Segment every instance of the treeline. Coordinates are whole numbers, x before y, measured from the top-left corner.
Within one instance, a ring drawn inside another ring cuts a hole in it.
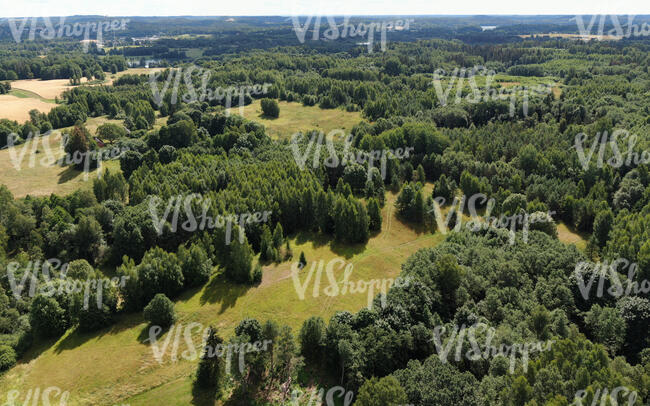
[[[159,292],[173,299],[186,288],[203,285],[213,273],[215,264],[224,270],[225,277],[236,283],[258,283],[261,279],[261,269],[254,256],[263,249],[263,260],[279,261],[292,251],[283,235],[300,231],[317,231],[349,243],[366,243],[370,229],[380,228],[378,203],[368,203],[374,210],[369,214],[366,204],[353,194],[349,184],[339,180],[337,188],[324,187],[319,178],[309,170],[299,170],[286,148],[271,143],[262,126],[224,113],[195,115],[189,111],[173,114],[167,125],[143,138],[118,138],[113,145],[129,150],[119,158],[123,174],[107,172],[93,182],[93,190],[80,190],[66,197],[52,196],[17,200],[2,187],[0,234],[2,269],[6,270],[1,284],[8,299],[15,291],[13,281],[30,280],[32,275],[41,283],[47,283],[49,274],[57,278],[56,284],[104,277],[95,267],[104,264],[121,264],[116,275],[126,282],[106,289],[100,307],[79,308],[84,292],[75,295],[57,294],[50,296],[39,291],[33,296],[24,288],[7,303],[3,313],[7,347],[0,349],[9,361],[1,366],[5,370],[28,348],[34,336],[58,337],[74,325],[84,331],[93,331],[111,325],[119,312],[140,311]],[[234,221],[233,226],[193,230],[175,229],[172,224],[184,224],[191,215],[199,218],[207,201],[211,203],[205,215],[212,217],[268,212],[268,219],[252,224]],[[65,151],[70,156],[100,152],[91,134],[78,122],[68,135]],[[195,192],[201,197],[192,202],[192,211],[180,210],[178,219],[162,217],[170,200],[180,195],[182,199]],[[40,264],[50,257],[80,269],[61,278],[59,268],[47,274],[31,266],[38,260]],[[155,226],[151,203],[154,197],[158,198],[162,223],[159,230]],[[201,125],[198,129],[190,117],[195,117]],[[35,112],[34,121],[46,117]],[[7,267],[13,260],[19,264]]]
[[[508,231],[491,229],[477,233],[466,232],[454,234],[435,249],[424,249],[411,256],[403,266],[401,276],[411,278],[407,287],[392,287],[385,299],[377,297],[371,309],[364,309],[357,313],[339,312],[326,323],[318,316],[304,322],[299,336],[301,353],[309,365],[325,365],[332,376],[343,381],[346,388],[358,393],[357,404],[369,405],[390,387],[394,389],[393,395],[413,404],[439,404],[443,403],[471,405],[504,404],[570,404],[578,390],[593,391],[597,388],[623,386],[637,393],[642,402],[647,401],[650,360],[647,337],[641,332],[650,320],[650,302],[647,297],[638,296],[604,299],[602,305],[594,305],[583,297],[576,282],[574,270],[577,263],[585,259],[577,250],[534,230],[527,243],[508,244]],[[462,346],[462,355],[478,344],[476,351],[486,353],[488,344],[497,348],[505,344],[553,341],[552,348],[530,356],[530,360],[515,356],[480,357],[475,360],[456,358],[452,349],[446,359],[435,343],[434,329],[445,326],[445,333],[437,338],[442,346]],[[469,327],[478,323],[494,328],[494,335],[487,341],[488,330],[477,328],[472,345],[467,338],[463,344],[454,343],[454,328]],[[637,366],[631,366],[616,355],[627,355]],[[616,367],[619,361],[625,368]]]
[[[126,70],[128,66],[123,56],[111,56],[103,57],[77,52],[61,55],[48,55],[44,58],[36,57],[21,58],[13,56],[0,59],[0,80],[39,79],[45,80],[58,79],[69,79],[86,77],[89,81],[93,78],[104,78],[103,72],[115,73]]]

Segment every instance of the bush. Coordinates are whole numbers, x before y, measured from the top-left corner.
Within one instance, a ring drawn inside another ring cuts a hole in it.
[[[4,371],[12,367],[16,362],[16,354],[13,348],[7,345],[0,345],[0,371]]]
[[[301,354],[308,360],[315,362],[321,359],[325,343],[326,328],[323,319],[319,317],[313,316],[305,321],[300,331],[300,342]]]
[[[117,303],[116,289],[113,287],[103,287],[102,295],[97,295],[96,291],[90,290],[87,303],[85,301],[84,295],[80,294],[75,297],[75,314],[79,327],[79,331],[88,332],[96,331],[109,326],[113,323],[113,317],[116,311]],[[97,283],[103,283],[103,281],[97,281]]]
[[[269,117],[274,118],[278,118],[280,112],[278,104],[276,100],[266,98],[261,100],[261,105],[263,113],[263,115]]]
[[[111,123],[106,123],[98,127],[96,134],[98,138],[104,141],[113,142],[119,138],[126,137],[127,133],[126,129],[124,127]]]
[[[261,265],[259,264],[257,264],[254,269],[253,274],[253,282],[254,284],[258,284],[261,283],[263,274]]]
[[[143,313],[144,319],[153,325],[158,325],[164,327],[173,324],[176,318],[175,316],[174,305],[172,301],[163,294],[157,294],[144,309]]]
[[[30,323],[37,333],[45,337],[57,337],[64,333],[68,327],[69,322],[67,313],[54,298],[38,295],[32,302],[30,308]]]
[[[212,271],[212,262],[205,251],[201,246],[194,244],[188,249],[181,247],[178,253],[178,258],[181,264],[181,267],[185,282],[185,287],[199,286],[207,282]]]
[[[180,262],[175,253],[169,253],[158,247],[156,247],[146,252],[138,268],[138,278],[145,303],[159,293],[163,293],[169,297],[174,297],[184,288],[184,278]]]
[[[170,163],[175,160],[178,154],[176,150],[177,149],[172,146],[168,145],[163,145],[159,151],[159,158],[161,163],[166,164]]]
[[[69,263],[66,274],[67,277],[78,280],[86,280],[95,277],[95,272],[91,265],[84,259],[79,259],[81,260],[76,260]]]
[[[402,404],[406,404],[408,400],[405,392],[396,378],[390,375],[380,379],[374,377],[366,381],[360,389],[354,406],[385,406]]]
[[[8,93],[11,89],[11,83],[9,82],[0,82],[0,94],[4,94]]]

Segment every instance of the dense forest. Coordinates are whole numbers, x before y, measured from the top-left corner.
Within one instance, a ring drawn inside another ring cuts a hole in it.
[[[143,313],[147,321],[173,311],[173,300],[220,275],[236,285],[259,286],[265,263],[298,260],[287,238],[303,231],[348,245],[363,244],[383,228],[381,211],[392,190],[400,219],[411,227],[423,225],[427,234],[443,233],[435,216],[438,199],[453,214],[450,229],[470,214],[467,208],[456,209],[454,198],[482,195],[493,200],[493,205],[479,204],[480,215],[508,216],[544,212],[553,216],[527,230],[517,225],[515,243],[507,230],[491,226],[448,233],[441,244],[417,251],[401,265],[401,275],[411,281],[375,298],[374,306],[355,312],[338,312],[329,320],[311,316],[294,332],[280,320],[242,319],[231,338],[211,327],[193,379],[196,391],[249,404],[285,404],[289,386],[300,384],[306,372],[320,375],[354,393],[354,405],[570,405],[581,390],[588,405],[607,387],[612,401],[624,402],[627,398],[610,394],[618,386],[635,393],[637,405],[650,405],[650,159],[644,160],[650,147],[650,41],[636,38],[605,42],[552,38],[520,38],[516,35],[576,29],[554,16],[530,22],[495,21],[501,27],[480,37],[482,20],[428,19],[406,31],[391,34],[386,52],[370,52],[355,39],[298,43],[285,19],[271,19],[263,30],[251,16],[226,30],[225,23],[178,18],[155,45],[138,44],[84,53],[72,42],[54,42],[43,56],[46,42],[0,43],[0,81],[37,78],[103,81],[106,74],[126,71],[129,58],[152,57],[166,67],[158,76],[125,74],[110,85],[80,86],[67,90],[49,113],[33,112],[25,124],[0,118],[0,146],[16,145],[54,129],[66,134],[65,154],[91,160],[114,147],[120,148],[119,170],[107,171],[89,187],[66,195],[14,197],[6,186],[0,186],[0,369],[9,370],[33,347],[50,338],[58,339],[71,329],[94,333],[110,327],[124,314]],[[249,86],[271,84],[264,95],[247,94],[241,98],[247,106],[261,99],[282,118],[277,102],[359,113],[362,120],[331,148],[308,152],[301,167],[291,148],[305,150],[317,127],[299,137],[272,138],[258,121],[226,112],[226,99],[183,99],[192,89]],[[272,351],[244,353],[246,370],[226,377],[224,360],[210,355],[210,348],[227,341],[232,344],[270,340]],[[269,214],[265,221],[195,231],[175,227],[192,221],[191,212],[214,218],[256,212]],[[104,286],[102,306],[84,306],[84,292],[69,294],[57,284],[110,276],[126,282]],[[212,204],[190,199],[177,220],[152,221],[152,209],[162,214],[177,198],[195,195]],[[583,287],[590,277],[606,289],[635,285],[624,293],[585,297]],[[560,223],[587,237],[584,251],[558,240]],[[127,35],[157,35],[159,23],[144,18],[132,20]],[[369,159],[375,151],[412,150],[402,160],[390,155],[383,174]],[[515,343],[547,342],[547,348],[514,362]],[[54,294],[30,294],[30,283],[55,281]],[[326,165],[343,151],[365,158],[348,165]],[[91,133],[84,124],[91,117],[120,120]],[[631,265],[600,275],[597,266],[624,258]],[[479,344],[453,342],[461,325]],[[191,72],[172,88],[163,85],[180,72]],[[184,52],[191,48],[203,48],[202,57],[193,59]],[[80,168],[98,166],[96,161],[75,163]],[[171,38],[184,32],[207,37]],[[158,104],[153,88],[162,89]],[[0,94],[12,88],[0,83]],[[489,96],[501,90],[506,97]]]

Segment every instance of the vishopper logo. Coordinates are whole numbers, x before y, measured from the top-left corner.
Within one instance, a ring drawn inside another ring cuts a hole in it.
[[[304,42],[313,20],[312,35],[312,40],[316,41],[322,39],[331,41],[344,38],[368,38],[364,45],[367,45],[368,54],[374,51],[375,33],[380,33],[380,45],[382,53],[386,51],[387,37],[387,33],[391,31],[402,31],[410,29],[410,24],[414,22],[414,19],[410,19],[365,23],[360,21],[356,26],[350,23],[350,16],[344,16],[340,24],[334,16],[326,16],[326,18],[329,28],[324,30],[321,37],[322,16],[306,16],[305,24],[301,24],[299,16],[293,15],[292,19],[294,30],[298,39],[301,44],[306,43]]]
[[[346,135],[345,131],[341,129],[332,130],[326,137],[323,132],[312,133],[311,137],[305,147],[304,151],[300,151],[301,140],[305,135],[302,133],[297,133],[293,135],[290,143],[290,147],[293,153],[295,162],[299,166],[301,170],[305,169],[310,154],[313,149],[313,156],[312,167],[316,169],[322,164],[320,159],[324,137],[328,155],[323,164],[327,167],[334,168],[342,166],[350,165],[354,163],[363,164],[368,163],[368,174],[367,178],[371,179],[371,171],[377,161],[380,165],[380,170],[381,178],[385,181],[387,170],[387,159],[401,159],[408,158],[414,150],[412,147],[381,150],[352,152],[352,135]],[[343,149],[341,158],[337,152],[334,143],[335,138],[343,139]]]
[[[574,145],[583,169],[587,170],[592,162],[595,151],[598,149],[598,155],[596,161],[597,168],[601,168],[606,164],[618,169],[623,166],[630,167],[650,163],[650,151],[635,152],[635,148],[639,137],[623,129],[615,129],[610,137],[607,131],[597,133],[593,140],[589,149],[585,152],[585,144],[590,137],[584,133],[579,133],[575,136]],[[624,153],[620,151],[618,139],[620,136],[622,141],[627,139],[627,149]],[[612,155],[609,159],[605,160],[605,155],[608,145]]]
[[[91,292],[96,289],[95,298],[98,310],[103,308],[103,291],[111,287],[124,287],[129,276],[106,278],[91,278],[84,281],[65,277],[70,264],[64,263],[55,257],[46,261],[29,261],[26,267],[22,267],[18,262],[10,262],[7,266],[7,275],[13,295],[17,300],[22,298],[24,290],[29,284],[28,297],[34,297],[39,294],[49,297],[56,295],[75,294],[83,292],[83,309],[87,310],[90,305]],[[22,276],[19,281],[16,275],[20,269]],[[54,276],[54,272],[59,272],[59,277]],[[41,276],[39,279],[39,271]]]
[[[600,15],[591,15],[588,24],[586,25],[582,15],[577,15],[571,19],[576,21],[579,31],[583,41],[588,41],[593,38],[600,40],[606,38],[606,36],[618,39],[645,36],[650,35],[650,25],[645,21],[641,25],[634,23],[635,15],[628,15],[624,25],[619,20],[619,16],[613,15],[602,14]],[[605,27],[608,17],[613,28],[605,32]],[[593,33],[594,27],[597,20],[599,21],[594,35]]]
[[[367,298],[368,308],[372,308],[375,295],[381,292],[381,304],[382,308],[386,307],[387,292],[392,286],[399,287],[407,287],[410,283],[410,277],[403,278],[399,277],[395,279],[390,278],[382,279],[362,280],[350,281],[355,266],[351,263],[347,263],[342,259],[337,258],[330,260],[326,266],[324,260],[316,261],[312,261],[308,272],[300,262],[293,262],[291,270],[291,275],[295,290],[300,300],[305,300],[307,290],[312,282],[312,298],[318,298],[322,292],[325,296],[334,297],[352,294],[365,294],[367,291]],[[323,272],[324,270],[329,285],[325,287],[321,287]],[[335,274],[336,270],[340,274],[343,269],[342,277],[339,280]],[[302,273],[304,280],[300,281]]]
[[[178,104],[181,81],[182,77],[184,85],[184,93],[180,96],[180,100],[185,103],[213,101],[223,102],[226,109],[226,114],[229,115],[234,99],[238,99],[239,114],[243,117],[246,97],[258,96],[267,94],[272,84],[268,83],[248,85],[234,85],[209,89],[208,85],[212,74],[211,70],[192,65],[188,67],[171,69],[167,71],[167,77],[160,88],[159,84],[162,80],[162,72],[154,71],[150,73],[149,82],[155,104],[160,108],[171,87],[169,103],[173,105]],[[197,92],[193,79],[195,76],[200,78],[200,87]]]
[[[624,386],[620,386],[610,390],[607,388],[597,388],[593,395],[586,390],[582,389],[576,392],[572,406],[605,406],[609,405],[616,406],[623,404],[627,404],[629,406],[635,405],[638,398],[638,393]],[[624,403],[619,403],[619,401],[626,402]],[[624,401],[627,397],[627,402]]]
[[[635,280],[638,267],[638,263],[632,263],[628,260],[624,258],[619,258],[609,263],[606,261],[602,263],[595,263],[587,261],[579,262],[575,268],[575,275],[581,294],[585,300],[589,300],[590,295],[593,291],[593,285],[597,277],[599,280],[596,290],[596,297],[601,298],[604,294],[605,279],[609,279],[611,285],[605,292],[614,297],[618,298],[631,295],[646,294],[650,292],[650,280],[645,279],[639,282]],[[619,272],[628,268],[627,278],[624,285],[620,280]],[[591,270],[588,282],[585,279],[585,273]]]
[[[299,389],[294,389],[291,394],[290,406],[320,406],[324,404],[327,406],[333,406],[340,405],[347,406],[352,405],[354,398],[354,393],[341,386],[335,386],[325,391],[324,387],[318,390],[314,389],[309,390],[306,392]],[[336,401],[335,397],[342,401],[342,403]]]
[[[168,200],[161,218],[159,209],[163,200],[159,197],[154,195],[150,196],[148,205],[153,224],[159,236],[163,234],[165,230],[164,225],[169,222],[171,232],[177,232],[181,218],[181,204],[184,210],[186,220],[180,225],[181,229],[187,232],[193,232],[226,227],[226,244],[229,245],[231,241],[232,229],[233,223],[239,225],[239,239],[240,243],[244,242],[246,224],[267,222],[272,211],[236,214],[218,215],[214,218],[208,215],[208,211],[213,203],[211,199],[195,193],[196,194],[171,196]],[[195,217],[194,208],[192,205],[195,200],[200,207],[201,213]],[[172,214],[171,221],[168,217]]]
[[[291,400],[289,405],[294,406],[336,406],[340,405],[344,406],[348,406],[352,405],[354,398],[354,392],[346,389],[341,386],[335,386],[326,390],[325,388],[315,389],[315,388],[304,391],[300,389],[294,389],[291,393]],[[391,406],[415,406],[412,404],[406,404],[390,403]]]
[[[6,401],[2,406],[26,405],[39,406],[37,405],[49,406],[53,405],[66,406],[70,397],[70,391],[64,391],[60,388],[55,386],[51,386],[43,389],[39,388],[34,388],[28,389],[26,393],[22,394],[20,390],[14,389],[8,391],[6,397]]]
[[[31,41],[35,40],[37,33],[42,39],[51,40],[55,38],[72,37],[79,37],[83,36],[83,51],[88,53],[91,33],[96,33],[95,40],[98,48],[102,48],[104,33],[125,30],[129,19],[115,19],[111,21],[101,21],[81,23],[65,24],[65,17],[60,17],[58,24],[54,25],[49,17],[41,17],[43,20],[43,24],[39,26],[39,17],[31,17],[32,18],[14,19],[9,19],[8,22],[14,40],[19,43],[23,40],[23,36],[28,22],[31,21],[29,32],[27,39]]]
[[[443,216],[442,208],[445,204],[447,199],[439,196],[433,199],[432,207],[428,208],[428,212],[433,214],[439,231],[445,236],[449,231],[449,227],[453,218],[455,222],[452,232],[461,232],[463,225],[463,220],[462,216],[465,211],[466,201],[471,220],[466,222],[465,227],[472,232],[478,232],[488,228],[509,229],[509,245],[515,244],[516,230],[521,229],[523,242],[528,243],[530,224],[552,222],[555,211],[530,213],[522,212],[508,216],[504,215],[497,217],[491,215],[497,201],[493,198],[488,199],[486,194],[479,193],[468,197],[464,195],[454,197],[446,217]],[[482,217],[478,213],[479,207],[485,207],[485,213]]]
[[[444,363],[448,362],[450,352],[456,342],[455,356],[454,358],[456,362],[466,359],[470,361],[476,361],[481,359],[488,360],[499,356],[510,359],[509,372],[514,373],[516,363],[519,358],[524,372],[527,371],[528,363],[531,353],[538,352],[549,351],[554,340],[549,340],[541,342],[514,343],[511,345],[502,344],[497,348],[491,344],[496,334],[496,330],[484,323],[476,323],[468,327],[463,324],[461,326],[455,325],[444,345],[445,340],[442,336],[447,332],[447,327],[443,326],[437,326],[434,328],[432,341],[433,341],[440,360]],[[483,345],[479,344],[476,334],[482,330],[485,332],[485,340]],[[463,353],[463,347],[466,337],[471,348]]]
[[[70,165],[79,165],[83,164],[84,181],[89,180],[92,164],[97,166],[97,177],[100,179],[103,173],[102,168],[102,162],[120,157],[122,153],[128,151],[129,147],[119,147],[107,148],[100,150],[92,150],[85,152],[76,151],[71,154],[64,153],[65,146],[68,141],[68,134],[63,134],[61,145],[58,149],[51,145],[52,139],[55,133],[51,130],[43,134],[30,132],[26,139],[22,141],[18,134],[12,132],[7,139],[7,144],[3,149],[8,149],[11,161],[15,170],[20,171],[24,168],[34,168],[38,166],[45,167],[50,167],[56,164],[61,166]],[[36,159],[39,153],[45,154],[42,158]],[[62,154],[64,154],[61,158],[56,158]],[[29,157],[28,161],[25,161],[28,155]],[[42,149],[38,147],[41,145]]]
[[[433,85],[439,102],[443,107],[449,103],[449,99],[452,89],[456,88],[455,97],[452,102],[457,105],[464,101],[471,104],[474,104],[491,100],[495,101],[500,100],[510,100],[510,106],[509,113],[510,117],[514,117],[516,110],[518,97],[522,96],[522,111],[524,116],[528,116],[529,99],[530,95],[541,95],[550,94],[552,86],[547,84],[538,85],[530,88],[527,86],[517,86],[510,88],[501,87],[498,89],[492,86],[496,75],[496,72],[478,64],[471,69],[463,68],[456,68],[451,72],[447,72],[443,69],[437,69],[433,74]],[[477,82],[476,77],[482,77],[484,84],[483,89]],[[465,90],[465,81],[466,79],[470,89],[470,92],[464,96]],[[447,87],[443,90],[443,80],[447,80]]]
[[[231,343],[217,344],[214,348],[206,345],[210,327],[205,327],[200,323],[194,322],[185,326],[181,324],[175,324],[170,327],[163,341],[159,341],[164,329],[159,326],[150,326],[149,331],[149,338],[144,341],[150,342],[154,358],[159,364],[163,364],[166,358],[173,362],[177,362],[181,359],[189,361],[196,361],[202,356],[202,350],[206,351],[205,356],[209,358],[224,357],[226,364],[226,372],[230,373],[232,366],[232,358],[235,353],[238,360],[238,367],[241,374],[245,370],[245,354],[255,352],[268,351],[272,346],[272,340],[268,340],[240,343]],[[198,348],[194,341],[194,331],[202,333],[202,340]],[[179,356],[179,349],[182,350]]]

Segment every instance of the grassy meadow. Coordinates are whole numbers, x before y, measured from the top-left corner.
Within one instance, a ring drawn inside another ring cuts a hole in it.
[[[65,155],[62,145],[62,136],[60,131],[53,131],[51,135],[39,137],[28,141],[24,144],[11,148],[0,150],[0,183],[6,185],[15,197],[36,196],[49,195],[53,193],[64,195],[71,193],[80,188],[92,188],[92,180],[98,177],[98,170],[94,170],[86,174],[69,166],[61,166],[53,162],[51,158],[58,159]],[[104,117],[88,118],[86,125],[90,132],[94,134],[98,126],[107,122],[121,123],[117,120],[110,120]],[[120,171],[120,166],[117,160],[103,162],[103,170]]]
[[[148,337],[148,328],[140,313],[123,315],[113,327],[91,334],[81,334],[71,330],[56,342],[46,342],[35,345],[15,367],[4,375],[0,381],[0,390],[16,388],[22,391],[32,387],[58,386],[70,390],[69,405],[128,403],[132,405],[185,405],[193,403],[191,380],[198,361],[182,360],[172,362],[169,348],[161,365],[155,360],[151,346],[145,341]],[[357,311],[368,304],[367,292],[333,297],[325,296],[321,291],[328,285],[324,275],[318,297],[313,297],[313,282],[308,283],[304,300],[299,299],[290,270],[290,262],[266,265],[261,285],[253,287],[235,285],[224,280],[218,273],[204,287],[186,292],[175,300],[179,321],[184,325],[194,322],[217,326],[222,336],[230,336],[235,326],[245,317],[254,317],[262,321],[269,319],[291,326],[296,335],[304,319],[317,314],[327,320],[338,310]],[[320,236],[302,233],[291,238],[291,245],[295,259],[304,251],[308,264],[303,273],[310,271],[311,262],[339,258],[354,265],[351,281],[360,280],[395,278],[400,272],[400,266],[411,254],[421,248],[433,246],[443,240],[444,235],[419,232],[396,217],[394,205],[396,194],[387,194],[387,203],[382,212],[383,224],[382,231],[374,236],[365,244],[351,245],[339,244]],[[195,328],[193,337],[197,345],[200,340],[199,330]],[[187,349],[181,336],[181,344],[178,349],[179,354]],[[305,274],[299,277],[301,283],[305,282]],[[343,272],[341,268],[336,274],[339,279]]]
[[[326,134],[335,129],[342,129],[347,132],[351,131],[352,127],[362,121],[363,121],[360,112],[349,112],[339,109],[322,109],[317,106],[304,106],[300,103],[294,102],[279,101],[280,115],[275,119],[266,117],[262,115],[261,104],[261,100],[256,100],[247,106],[241,108],[237,107],[231,108],[231,113],[241,115],[250,120],[256,121],[264,125],[269,136],[275,139],[285,138],[290,139],[293,134],[300,131],[307,131],[315,129],[320,129]]]

